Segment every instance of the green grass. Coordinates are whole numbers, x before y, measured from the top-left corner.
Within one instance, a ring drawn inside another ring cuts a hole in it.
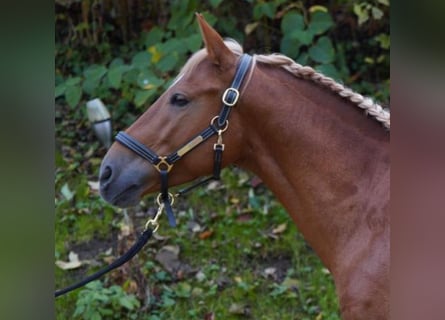
[[[126,266],[106,276],[92,289],[81,289],[56,300],[57,319],[209,319],[212,314],[218,319],[339,319],[337,302],[333,281],[313,251],[309,248],[283,208],[264,187],[253,189],[250,185],[248,175],[235,169],[224,170],[223,182],[215,191],[202,188],[179,200],[175,206],[178,228],[170,228],[164,216],[160,218],[161,225],[158,231],[160,238],[151,240],[141,253]],[[72,190],[77,190],[70,202],[58,193],[56,199],[56,259],[66,260],[69,251],[75,248],[83,248],[79,254],[91,257],[98,256],[108,246],[99,245],[119,236],[127,239],[127,248],[134,240],[134,236],[143,226],[148,215],[143,211],[152,208],[153,198],[149,197],[145,205],[128,211],[135,229],[130,235],[123,236],[120,227],[126,224],[121,210],[115,210],[84,188],[86,178],[70,179],[71,175],[62,175],[55,184],[58,191],[66,182]],[[160,249],[167,245],[179,247],[179,272],[168,273],[155,258]],[[83,275],[97,270],[100,266],[90,267],[69,271],[56,268],[56,282],[58,289],[77,280]],[[124,289],[110,292],[112,285],[118,285]],[[137,307],[128,304],[133,298],[138,300]],[[190,229],[192,221],[195,227],[200,225],[200,231]],[[72,316],[83,310],[82,316]],[[91,310],[102,310],[92,314]],[[102,259],[95,259],[105,265]]]

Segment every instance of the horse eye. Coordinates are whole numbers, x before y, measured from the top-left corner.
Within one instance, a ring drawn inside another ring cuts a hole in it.
[[[183,94],[175,93],[177,94],[173,94],[170,100],[170,103],[175,106],[182,107],[188,104],[189,102],[189,101]]]

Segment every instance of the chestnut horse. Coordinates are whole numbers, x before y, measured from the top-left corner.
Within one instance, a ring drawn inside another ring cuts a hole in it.
[[[258,175],[284,206],[306,239],[332,274],[339,299],[342,317],[346,319],[389,319],[389,262],[390,258],[389,195],[390,176],[389,141],[390,114],[379,105],[306,66],[301,66],[289,58],[279,54],[255,55],[239,91],[239,98],[229,117],[230,124],[223,136],[225,148],[221,166],[235,164]],[[169,154],[198,134],[200,130],[208,126],[211,119],[220,112],[222,95],[232,81],[243,49],[234,41],[225,41],[201,16],[197,15],[205,47],[190,58],[175,81],[157,101],[133,124],[126,130],[126,134],[160,155]],[[100,191],[103,198],[115,206],[126,207],[137,204],[142,196],[160,189],[159,173],[153,165],[119,142],[115,142],[104,158],[100,172]],[[197,145],[193,143],[193,150],[176,162],[169,175],[168,185],[178,185],[213,172],[214,144],[217,140],[215,136]]]

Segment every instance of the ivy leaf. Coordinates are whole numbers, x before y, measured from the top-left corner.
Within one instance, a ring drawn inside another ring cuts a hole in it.
[[[192,52],[194,52],[200,49],[202,40],[201,39],[201,35],[199,34],[194,34],[185,39],[185,43],[188,50]]]
[[[341,76],[337,68],[332,64],[322,64],[315,67],[315,70],[321,73],[326,76],[333,78],[335,80],[339,81],[341,80]]]
[[[146,69],[144,70],[143,70],[138,74],[137,79],[136,81],[140,88],[142,89],[149,90],[154,89],[162,85],[163,81],[163,80],[155,76],[150,70]]]
[[[264,3],[259,3],[255,5],[253,12],[253,16],[255,20],[257,20],[264,16],[268,17],[272,19],[274,18],[275,12],[275,4],[272,2],[262,2]]]
[[[374,19],[379,20],[383,17],[383,11],[376,7],[372,7],[372,15]]]
[[[172,53],[165,56],[158,62],[156,66],[160,71],[164,72],[168,72],[173,70],[179,60],[178,56],[176,52],[172,52]]]
[[[331,41],[328,37],[324,36],[324,37],[319,38],[316,44],[310,48],[309,49],[308,53],[309,53],[310,58],[319,63],[325,63],[323,64],[329,63],[333,61],[335,57],[335,51]]]
[[[155,90],[137,90],[134,98],[134,102],[137,107],[139,107],[143,106],[146,102],[155,92]]]
[[[287,35],[282,38],[280,45],[280,51],[284,54],[294,59],[298,56],[300,47],[302,45],[300,41],[290,35]]]
[[[67,87],[68,86],[73,86],[79,84],[81,82],[81,78],[79,77],[74,77],[67,79],[65,83]]]
[[[312,34],[317,35],[323,34],[325,32],[334,25],[333,21],[329,13],[321,11],[316,11],[312,13],[311,17],[311,21],[308,27]]]
[[[144,43],[147,48],[157,44],[161,42],[163,37],[164,33],[162,29],[158,27],[153,27],[148,34],[145,35]]]
[[[281,22],[281,29],[283,33],[285,36],[294,32],[298,30],[303,30],[304,26],[304,20],[302,15],[294,11],[291,11],[286,14],[283,18]]]
[[[103,76],[107,73],[107,69],[105,66],[99,65],[93,65],[84,71],[84,75],[85,79],[82,86],[84,91],[89,94],[93,95],[95,91],[99,86],[101,80]]]
[[[56,86],[55,91],[55,98],[57,98],[61,96],[65,93],[66,88],[66,84],[64,83],[63,83]]]
[[[81,98],[82,94],[82,90],[80,86],[78,85],[72,85],[67,87],[65,91],[65,98],[68,104],[71,108],[73,108],[77,106]]]
[[[135,67],[141,69],[149,67],[151,59],[151,55],[150,53],[146,51],[144,51],[137,53],[133,58],[131,64]]]
[[[124,73],[130,70],[132,66],[124,65],[117,65],[115,66],[110,68],[110,69],[107,74],[107,76],[111,86],[112,87],[116,89],[120,88],[123,73]]]
[[[293,38],[297,39],[303,45],[308,45],[312,43],[314,36],[315,35],[308,30],[295,30],[289,35]]]
[[[129,310],[133,310],[135,307],[136,306],[134,297],[130,296],[123,296],[119,298],[119,301],[120,305],[124,307]]]

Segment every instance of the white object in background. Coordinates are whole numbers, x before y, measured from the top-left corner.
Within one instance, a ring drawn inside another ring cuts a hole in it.
[[[105,105],[100,99],[96,98],[87,102],[87,112],[89,121],[92,123],[93,129],[96,135],[103,145],[107,148],[111,147],[112,139],[112,135],[111,118],[109,113]]]

